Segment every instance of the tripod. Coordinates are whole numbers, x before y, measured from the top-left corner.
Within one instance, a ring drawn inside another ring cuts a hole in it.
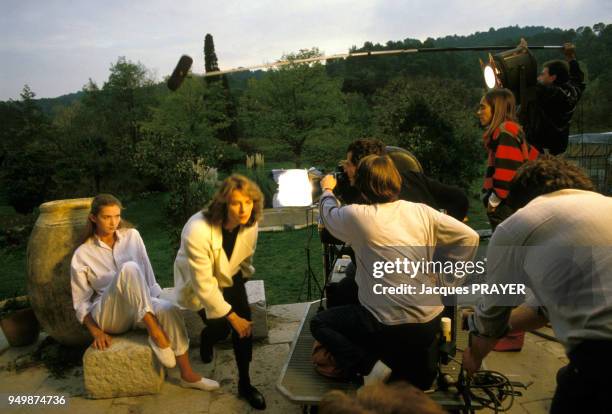
[[[306,300],[311,302],[314,292],[318,292],[319,295],[323,296],[323,289],[311,267],[311,254],[310,245],[315,231],[314,214],[316,206],[315,204],[306,210],[306,225],[310,230],[305,248],[306,263],[306,267],[303,278],[298,297],[298,301],[301,301],[302,293],[306,285]],[[317,290],[314,291],[315,286]]]

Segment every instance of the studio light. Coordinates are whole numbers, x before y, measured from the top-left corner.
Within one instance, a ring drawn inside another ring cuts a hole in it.
[[[520,101],[522,92],[535,85],[537,78],[537,63],[535,58],[528,48],[520,47],[489,56],[489,61],[486,65],[482,63],[485,84],[489,89],[495,87],[501,87],[509,89],[515,94],[517,101]]]
[[[287,170],[277,170],[273,171],[275,180],[279,186],[279,190],[276,199],[275,207],[306,207],[312,205],[312,186],[308,176],[307,170],[303,169],[291,169]]]
[[[487,64],[484,68],[484,78],[487,88],[491,89],[495,87],[497,79],[496,80],[495,70],[492,66],[488,65]]]

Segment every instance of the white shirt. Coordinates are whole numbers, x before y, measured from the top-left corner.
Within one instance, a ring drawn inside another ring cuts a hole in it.
[[[402,200],[388,203],[369,205],[351,205],[340,207],[332,192],[326,190],[321,198],[320,215],[327,230],[337,238],[351,244],[356,256],[356,282],[359,288],[359,301],[365,307],[382,323],[389,325],[408,323],[426,323],[436,317],[444,308],[439,296],[426,297],[406,294],[398,295],[385,294],[381,295],[373,295],[374,284],[381,284],[392,287],[408,284],[435,286],[438,281],[433,281],[430,274],[419,273],[414,279],[402,274],[387,274],[381,278],[375,278],[373,274],[373,265],[375,261],[391,261],[404,258],[413,261],[427,260],[432,261],[435,254],[440,252],[439,246],[453,247],[466,246],[455,250],[457,260],[467,261],[472,259],[479,243],[479,236],[474,230],[450,216],[443,214],[424,204],[410,202]]]
[[[571,189],[565,189],[537,197],[498,226],[489,244],[487,255],[487,280],[489,284],[524,283],[534,292],[525,302],[530,306],[540,306],[545,309],[556,336],[569,351],[585,339],[600,340],[612,340],[612,198],[594,192]],[[485,336],[501,337],[507,329],[511,308],[497,295],[489,295],[482,298],[474,317],[469,320],[471,329]]]
[[[144,243],[138,231],[132,228],[128,229],[117,229],[116,234],[116,240],[112,249],[95,235],[79,246],[72,257],[71,266],[71,284],[73,303],[77,318],[81,324],[92,307],[126,262],[133,261],[138,265],[150,290],[151,297],[158,297],[162,290],[155,278],[153,270],[148,257]]]

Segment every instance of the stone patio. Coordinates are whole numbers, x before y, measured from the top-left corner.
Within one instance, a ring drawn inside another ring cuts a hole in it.
[[[38,366],[25,369],[18,373],[9,368],[15,359],[32,352],[36,347],[9,348],[3,335],[0,332],[0,388],[2,396],[0,407],[3,413],[19,413],[62,412],[95,414],[102,413],[206,413],[240,414],[251,412],[249,405],[236,397],[237,377],[231,344],[227,342],[216,348],[215,361],[205,366],[200,362],[197,347],[190,351],[192,363],[197,371],[220,382],[221,390],[211,393],[181,388],[177,385],[178,369],[170,370],[159,394],[146,396],[95,400],[85,398],[82,367],[73,369],[64,379],[54,379],[43,366]],[[567,361],[562,347],[558,344],[528,333],[522,353],[492,353],[486,360],[487,368],[501,371],[512,380],[533,383],[527,390],[522,390],[523,396],[516,399],[510,413],[547,413],[555,386],[555,372]],[[305,304],[276,305],[268,308],[269,337],[256,342],[251,373],[253,383],[266,395],[269,413],[301,413],[301,409],[284,398],[276,389],[276,384],[289,351],[291,342],[304,312]],[[38,406],[27,407],[8,406],[6,399],[8,395],[42,395],[46,394],[65,395],[67,400],[66,407]]]

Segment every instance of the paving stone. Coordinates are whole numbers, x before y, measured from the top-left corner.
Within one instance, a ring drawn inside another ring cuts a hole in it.
[[[84,378],[85,392],[90,398],[112,398],[116,397],[152,394],[159,392],[164,381],[164,370],[148,344],[146,332],[132,331],[126,334],[114,337],[111,347],[103,351],[88,348],[83,357]]]
[[[0,388],[1,392],[9,392],[22,395],[27,394],[31,394],[42,385],[42,383],[48,378],[48,372],[43,366],[38,366],[34,367],[31,367],[19,372],[12,371],[0,370]]]
[[[298,303],[277,305],[270,306],[268,309],[268,317],[273,316],[279,319],[282,319],[287,322],[300,322],[305,314],[306,308],[309,302]]]
[[[290,343],[294,340],[298,327],[299,329],[300,322],[292,322],[284,323],[276,321],[272,318],[270,318],[270,328],[268,338],[268,344]]]
[[[57,378],[51,375],[48,376],[40,385],[36,390],[35,393],[39,395],[61,395],[70,399],[74,397],[84,397],[86,393],[85,391],[83,377],[83,367],[76,367],[66,372],[62,378]]]
[[[211,397],[214,393],[192,389],[183,388],[176,384],[172,381],[166,381],[159,394],[136,397],[127,397],[114,399],[112,407],[120,412],[139,413],[148,413],[163,412],[164,414],[203,413],[207,413],[210,405]]]
[[[525,413],[532,414],[548,414],[550,411],[550,407],[552,400],[552,398],[546,399],[528,402],[522,403],[520,404],[522,407]]]
[[[23,407],[22,409],[16,411],[8,410],[6,414],[39,414],[43,413],[62,414],[66,413],[73,414],[79,413],[96,414],[115,414],[111,407],[112,407],[113,400],[109,399],[93,400],[81,397],[72,397],[67,400],[67,404],[62,406],[58,405],[55,406],[51,405],[42,407],[38,406]]]
[[[214,413],[233,414],[253,412],[247,403],[237,397],[237,374],[231,341],[226,341],[215,347],[215,362],[203,365],[199,359],[199,349],[190,349],[190,359],[194,370],[203,375],[221,382],[222,390],[210,393],[178,387],[179,372],[177,368],[168,371],[168,378],[163,384],[158,394],[144,396],[97,400],[80,397],[79,393],[84,392],[82,372],[77,368],[64,379],[50,378],[45,367],[31,367],[22,372],[0,370],[0,390],[30,395],[45,392],[64,392],[70,395],[69,407],[47,410],[51,413],[62,412],[95,414],[102,413],[120,414],[125,413],[173,412],[190,413]],[[558,345],[528,333],[525,339],[525,347],[521,353],[505,353],[493,352],[486,359],[487,368],[505,373],[511,380],[534,381],[527,390],[520,389],[524,396],[516,398],[511,414],[536,414],[548,412],[555,387],[555,375],[557,370],[565,364]],[[276,385],[290,348],[290,342],[269,343],[269,341],[290,341],[289,336],[293,336],[304,312],[304,304],[273,305],[268,309],[269,337],[267,341],[255,341],[251,375],[253,383],[266,397],[269,413],[288,414],[299,412],[300,406],[290,402],[276,390]],[[25,355],[33,349],[10,349],[0,356],[0,364],[5,364],[12,358]],[[40,407],[28,408],[23,407],[16,410],[10,409],[6,413],[40,413]]]
[[[531,404],[552,398],[556,385],[556,373],[564,364],[555,354],[550,352],[547,347],[540,344],[539,337],[527,332],[525,344],[521,352],[493,352],[486,357],[487,369],[498,371],[509,377],[510,380],[523,382],[534,381],[527,389],[518,389],[523,395],[515,399],[516,407],[511,408],[510,413],[517,413],[532,412],[536,413],[549,411],[538,411],[543,404]]]

